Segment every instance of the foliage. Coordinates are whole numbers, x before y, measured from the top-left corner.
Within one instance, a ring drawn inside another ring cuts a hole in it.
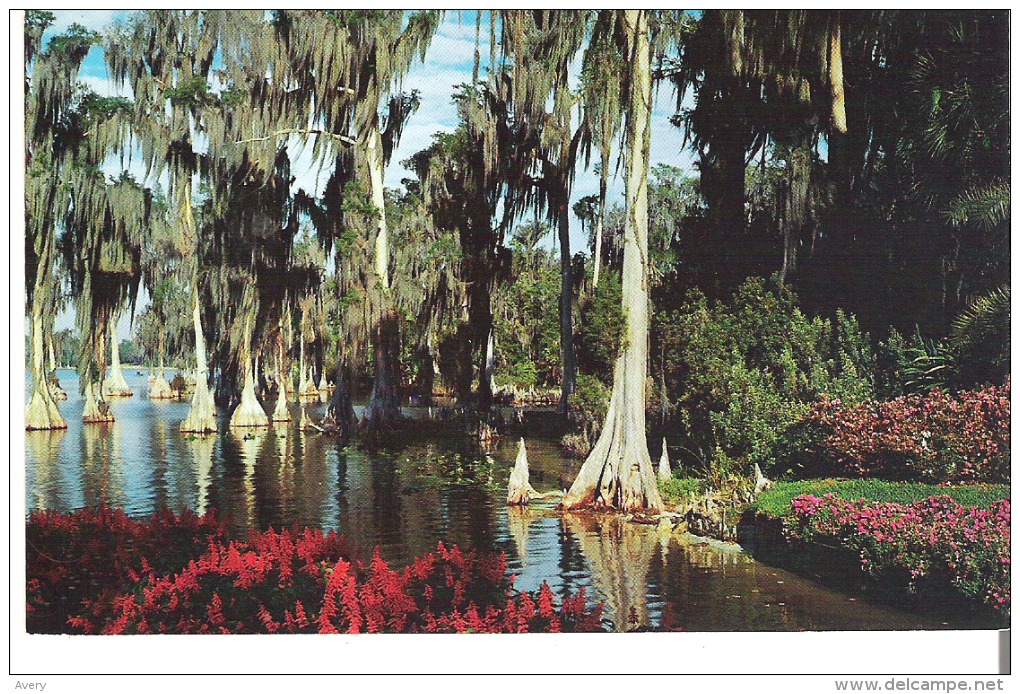
[[[899,370],[899,377],[902,382],[904,391],[910,393],[929,392],[937,388],[945,388],[952,379],[955,359],[952,351],[947,344],[924,338],[918,329],[911,341],[905,346],[900,357]]]
[[[1009,284],[1004,284],[991,292],[972,298],[954,320],[950,337],[950,342],[958,356],[960,376],[965,383],[977,384],[1002,381],[1009,373],[1011,336],[1010,331],[1011,292]]]
[[[871,478],[850,479],[817,478],[804,480],[779,481],[756,497],[753,508],[759,512],[773,518],[782,518],[791,512],[791,501],[797,497],[812,495],[818,497],[829,495],[839,500],[891,503],[907,505],[938,496],[948,496],[958,503],[970,507],[988,508],[995,502],[1010,498],[1010,485],[996,484],[937,485],[912,482],[894,482]]]
[[[32,511],[26,524],[27,610],[27,629],[29,633],[66,633],[74,631],[67,622],[68,617],[79,614],[84,599],[103,600],[130,589],[145,575],[152,573],[161,575],[176,569],[199,557],[210,541],[223,537],[214,515],[198,517],[188,511],[178,516],[168,512],[161,513],[144,522],[130,519],[123,510],[105,508],[84,509],[68,514],[51,511]]]
[[[30,545],[29,614],[45,605],[54,630],[109,634],[140,633],[471,633],[571,632],[601,630],[601,606],[588,607],[583,591],[563,597],[558,606],[547,583],[535,594],[515,591],[503,556],[438,545],[436,551],[417,558],[403,572],[391,569],[376,550],[369,564],[363,564],[334,532],[326,534],[310,528],[254,533],[248,541],[229,541],[210,531],[210,522],[189,515],[179,520],[168,513],[149,521],[130,521],[120,512],[79,511],[73,514],[35,514],[29,519],[28,536],[43,543]],[[67,568],[46,553],[56,551],[81,578],[102,580],[80,583],[85,599],[49,606],[46,599],[67,586]],[[167,552],[151,543],[157,532],[161,537],[179,541],[188,551]],[[95,585],[107,586],[109,590],[92,592]],[[144,541],[138,546],[128,541],[133,537]],[[53,620],[62,616],[68,621],[62,624]]]
[[[1005,385],[976,391],[963,391],[954,396],[938,389],[924,395],[907,395],[888,401],[871,401],[852,407],[835,400],[824,399],[816,405],[810,417],[826,430],[825,451],[838,471],[844,474],[867,476],[872,475],[890,479],[1008,481],[1010,474],[1010,383],[1008,379]]]
[[[791,503],[792,512],[786,523],[790,535],[808,540],[819,537],[836,539],[845,547],[859,553],[863,570],[872,576],[902,573],[912,590],[920,590],[930,585],[940,590],[947,583],[968,598],[980,601],[1008,613],[1010,606],[1010,526],[1011,504],[1009,499],[995,501],[987,508],[967,507],[946,496],[934,497],[908,504],[842,500],[828,494],[820,498],[812,495],[796,497]]]
[[[58,366],[65,366],[79,363],[78,362],[81,343],[80,337],[72,329],[67,328],[54,332],[53,338],[55,349],[55,355]]]
[[[586,456],[597,440],[605,420],[611,394],[610,388],[598,378],[584,374],[578,374],[574,395],[571,401],[569,416],[572,432],[566,435],[562,442],[567,449],[581,456]]]
[[[145,352],[135,341],[128,339],[120,340],[119,347],[119,356],[122,363],[125,364],[137,365],[142,363],[145,356]]]
[[[560,289],[559,263],[553,252],[527,245],[523,240],[514,244],[511,277],[496,287],[493,296],[496,364],[495,381],[497,385],[506,385],[525,390],[543,386],[552,386],[558,382],[560,370],[560,342],[558,314],[553,308],[557,305]]]
[[[601,278],[598,286],[580,302],[580,317],[574,343],[578,368],[581,373],[592,375],[605,384],[611,384],[616,359],[623,347],[623,329],[622,288],[619,276],[612,272],[607,272]]]
[[[708,480],[700,478],[678,478],[674,477],[668,480],[659,480],[659,489],[665,503],[669,506],[675,507],[691,500],[707,490],[711,486]]]
[[[801,312],[791,291],[775,282],[752,278],[740,287],[729,302],[710,303],[700,291],[692,290],[681,308],[659,319],[658,333],[662,352],[663,379],[673,413],[671,425],[680,432],[684,447],[694,452],[695,458],[719,464],[731,460],[746,473],[755,462],[765,469],[775,466],[777,454],[792,447],[786,437],[810,411],[812,401],[824,394],[836,394],[850,402],[861,402],[873,392],[874,355],[868,339],[853,317],[838,312],[835,324],[820,318],[809,319]]]

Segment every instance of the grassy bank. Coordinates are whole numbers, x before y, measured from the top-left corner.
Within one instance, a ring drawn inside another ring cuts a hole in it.
[[[939,496],[949,496],[963,506],[986,508],[996,501],[1010,497],[1010,486],[1005,484],[942,485],[902,482],[891,482],[873,479],[840,480],[827,478],[784,482],[778,482],[770,489],[763,492],[752,507],[759,512],[775,518],[780,518],[791,513],[791,500],[802,495],[812,495],[820,497],[830,493],[839,499],[850,501],[886,502],[908,504]]]

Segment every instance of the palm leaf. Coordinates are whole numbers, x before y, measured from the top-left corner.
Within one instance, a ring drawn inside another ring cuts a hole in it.
[[[1009,219],[1010,213],[1010,187],[1008,181],[999,180],[978,187],[966,190],[951,203],[948,212],[949,219],[955,226],[962,226],[973,223],[986,230],[991,230]]]
[[[1010,285],[1003,285],[984,295],[971,299],[966,308],[953,320],[951,340],[956,347],[962,349],[976,345],[997,330],[1004,329],[1008,334],[1010,318]]]

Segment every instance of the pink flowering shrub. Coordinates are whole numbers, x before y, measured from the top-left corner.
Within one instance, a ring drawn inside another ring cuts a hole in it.
[[[824,451],[837,466],[836,472],[857,476],[874,476],[890,479],[913,479],[938,482],[951,481],[1008,481],[1010,477],[1010,383],[1008,379],[1004,386],[951,394],[936,390],[924,395],[910,395],[883,402],[868,402],[855,407],[845,407],[837,400],[824,399],[816,405],[808,419],[821,424],[825,432]]]
[[[338,535],[314,529],[256,532],[247,542],[228,541],[218,532],[209,532],[203,521],[189,515],[179,520],[184,529],[195,530],[185,552],[170,552],[146,541],[127,551],[127,561],[115,559],[124,551],[118,541],[134,537],[150,538],[154,523],[167,538],[184,534],[171,514],[149,521],[129,520],[122,513],[81,511],[74,514],[41,514],[30,517],[28,536],[49,539],[47,546],[62,544],[59,534],[46,534],[34,525],[80,530],[86,518],[93,536],[104,537],[104,521],[109,521],[109,533],[89,555],[74,555],[80,544],[62,554],[67,565],[92,566],[87,575],[103,580],[84,582],[76,600],[47,605],[45,597],[59,591],[64,574],[33,575],[49,565],[29,560],[28,607],[45,606],[51,631],[109,634],[169,633],[180,634],[213,633],[466,633],[572,632],[601,630],[601,605],[588,606],[583,591],[556,601],[547,583],[535,594],[516,592],[503,555],[449,548],[442,544],[401,571],[390,569],[377,550],[368,565],[361,563]],[[167,569],[167,560],[147,559],[147,555],[177,557],[181,563]],[[195,537],[205,546],[195,549]]]
[[[860,554],[862,568],[871,575],[894,571],[908,572],[911,588],[920,588],[925,583],[947,582],[965,596],[1008,611],[1010,600],[1010,501],[1006,499],[993,503],[990,508],[966,507],[947,496],[934,497],[908,505],[842,500],[830,494],[821,497],[806,495],[795,498],[791,504],[791,515],[786,518],[787,534],[807,540],[819,537],[835,538],[844,546]]]

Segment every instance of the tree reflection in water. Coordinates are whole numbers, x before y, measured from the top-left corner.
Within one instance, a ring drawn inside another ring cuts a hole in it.
[[[612,621],[615,630],[620,632],[651,626],[647,603],[647,577],[659,541],[653,527],[629,522],[619,515],[601,515],[565,513],[563,519],[567,528],[577,541],[592,573],[593,580],[600,594],[606,601],[606,614]]]
[[[534,511],[527,506],[516,505],[507,507],[507,516],[509,532],[515,544],[517,555],[523,568],[528,567],[527,556],[527,548],[529,531],[536,515]]]
[[[93,508],[104,504],[117,507],[124,507],[122,472],[119,467],[120,460],[117,443],[118,436],[113,423],[84,424],[81,428],[82,474],[82,490],[84,498],[84,505]]]
[[[188,435],[184,437],[185,445],[192,464],[192,468],[197,485],[197,501],[195,510],[198,515],[205,515],[210,508],[209,499],[209,490],[211,482],[211,475],[213,464],[213,458],[216,442],[216,434],[206,434],[202,435]]]
[[[28,472],[33,478],[28,486],[29,492],[28,506],[30,510],[56,509],[65,511],[73,508],[61,498],[62,486],[60,482],[60,445],[66,433],[66,429],[42,430],[26,431],[25,435],[27,454]]]

